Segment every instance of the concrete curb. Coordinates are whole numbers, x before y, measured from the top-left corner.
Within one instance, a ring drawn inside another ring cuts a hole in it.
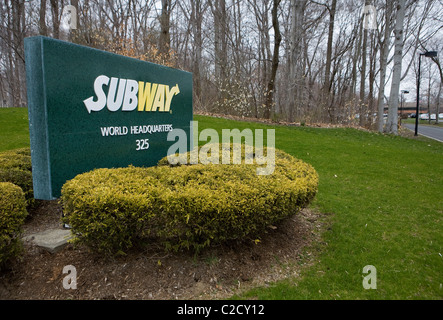
[[[52,253],[56,253],[63,249],[65,245],[67,245],[68,241],[73,238],[70,230],[62,229],[50,229],[45,231],[29,235],[22,240],[26,241],[31,242],[40,247]]]

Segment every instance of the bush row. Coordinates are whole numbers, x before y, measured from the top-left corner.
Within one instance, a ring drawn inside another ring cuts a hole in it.
[[[21,187],[24,193],[29,207],[35,204],[35,201],[33,197],[33,189],[32,174],[31,155],[30,148],[22,148],[18,149],[5,151],[0,153],[0,182],[10,182]]]
[[[275,169],[272,175],[257,175],[257,164],[203,164],[179,166],[170,166],[166,160],[162,159],[157,167],[145,168],[132,167],[113,169],[99,169],[79,175],[63,186],[61,200],[64,209],[64,222],[71,226],[78,242],[85,244],[97,251],[112,254],[122,253],[141,241],[155,240],[162,241],[167,249],[178,250],[184,248],[199,250],[211,244],[220,243],[230,240],[259,237],[266,228],[295,213],[308,204],[317,192],[318,178],[317,174],[311,166],[281,151],[276,150]]]
[[[22,244],[20,240],[21,230],[22,226],[27,215],[25,195],[20,187],[10,182],[0,182],[0,268],[4,266],[9,260],[19,255],[22,248]]]
[[[35,205],[35,201],[33,197],[32,168],[31,161],[30,148],[22,148],[18,149],[5,151],[0,153],[0,268],[13,258],[19,256],[22,251],[22,244],[20,239],[21,229],[27,215],[27,209]]]

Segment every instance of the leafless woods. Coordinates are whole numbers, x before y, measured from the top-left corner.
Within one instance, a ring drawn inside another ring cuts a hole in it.
[[[305,123],[320,122],[363,125],[382,131],[396,132],[400,94],[402,88],[410,91],[409,100],[414,101],[419,54],[431,49],[443,54],[443,0],[185,0],[1,0],[0,13],[0,106],[26,106],[26,84],[23,40],[27,37],[40,34],[186,70],[193,73],[194,85],[194,108],[203,111]],[[441,67],[438,58],[422,60],[422,100],[434,113],[440,102],[442,79]],[[383,121],[383,113],[388,113],[387,121]],[[75,10],[65,11],[71,5]]]

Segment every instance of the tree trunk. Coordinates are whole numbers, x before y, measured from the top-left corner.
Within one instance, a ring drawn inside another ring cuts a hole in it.
[[[202,77],[201,69],[202,57],[203,44],[202,33],[202,25],[204,10],[203,4],[201,0],[194,0],[190,2],[192,6],[191,13],[191,29],[193,34],[194,40],[194,45],[193,66],[194,92],[196,100],[197,105],[200,106],[202,97],[202,85],[201,81]]]
[[[24,106],[24,89],[23,91],[21,83],[25,77],[24,60],[24,31],[23,33],[24,21],[24,0],[12,0],[12,41],[13,53],[10,57],[13,62],[13,66],[11,63],[11,73],[13,73],[14,98],[13,99],[14,103],[14,107]]]
[[[288,103],[289,111],[288,118],[289,122],[294,122],[297,109],[300,108],[300,92],[302,87],[303,77],[302,41],[304,28],[303,27],[303,17],[307,2],[307,0],[291,0],[291,8],[292,16],[290,40],[289,74],[288,89]]]
[[[374,113],[376,108],[374,107],[375,101],[374,94],[376,77],[377,59],[376,60],[378,49],[379,51],[379,45],[378,40],[376,37],[376,33],[372,31],[371,36],[371,53],[369,59],[369,85],[368,104],[368,108],[370,112],[369,118],[371,126],[374,120]]]
[[[162,0],[162,9],[160,19],[160,27],[161,29],[159,41],[159,53],[165,58],[169,58],[170,42],[170,22],[171,4],[171,0]]]
[[[397,13],[396,17],[395,38],[394,64],[393,73],[389,103],[389,107],[387,123],[386,130],[389,133],[398,134],[398,100],[400,87],[401,73],[402,69],[403,47],[403,35],[405,12],[405,4],[406,0],[398,0]]]
[[[384,110],[384,105],[385,85],[386,79],[387,63],[389,51],[390,43],[390,35],[392,30],[391,25],[392,5],[393,5],[391,0],[386,0],[385,21],[385,29],[384,38],[381,49],[380,64],[380,85],[378,99],[377,125],[378,132],[383,132],[384,124],[384,116],[383,118]]]
[[[215,81],[218,91],[218,100],[221,101],[226,98],[226,94],[225,90],[227,87],[227,58],[228,54],[227,49],[227,23],[226,0],[208,0],[208,2],[212,12],[214,21],[214,54],[215,76]]]
[[[47,31],[46,20],[46,0],[41,0],[39,14],[39,34],[42,35],[47,36]]]
[[[326,95],[326,97],[328,96],[331,90],[330,77],[331,71],[332,51],[333,39],[335,19],[337,0],[333,0],[331,7],[332,8],[328,8],[329,12],[329,24],[328,37],[327,52],[325,70],[325,74],[324,91]]]
[[[363,127],[366,114],[365,102],[366,102],[365,96],[366,84],[366,76],[367,54],[367,48],[368,30],[364,27],[364,23],[362,23],[363,32],[362,55],[361,75],[360,90],[360,96],[359,125]],[[366,0],[366,4],[367,3],[369,2]]]
[[[75,27],[78,28],[79,18],[79,9],[78,0],[71,0],[71,5],[75,8],[75,12],[74,12],[70,14],[75,14],[75,17],[74,17],[70,19],[75,19],[75,23],[76,23]],[[69,28],[69,33],[68,38],[70,42],[72,42],[75,34],[73,33],[75,32],[74,29]]]
[[[51,6],[52,15],[53,27],[53,37],[57,39],[61,38],[60,37],[60,20],[58,0],[50,0]]]
[[[268,90],[267,95],[265,112],[264,117],[269,120],[271,116],[271,112],[273,105],[274,101],[275,81],[276,75],[279,64],[279,51],[282,38],[280,31],[278,17],[278,8],[281,0],[273,0],[272,18],[272,22],[275,35],[275,40],[273,56],[271,74],[268,85]]]

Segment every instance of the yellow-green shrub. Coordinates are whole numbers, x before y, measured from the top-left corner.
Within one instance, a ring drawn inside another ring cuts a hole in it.
[[[64,207],[65,222],[72,226],[73,232],[77,234],[79,241],[103,252],[114,253],[125,251],[141,239],[154,238],[162,240],[169,249],[191,248],[197,250],[214,243],[219,243],[229,240],[258,237],[265,228],[295,213],[308,204],[317,192],[318,178],[317,174],[311,166],[281,151],[277,151],[274,174],[259,176],[256,171],[257,164],[201,164],[182,166],[170,166],[162,159],[157,167],[143,168],[98,169],[78,176],[63,186],[61,201]]]
[[[0,152],[0,167],[4,169],[14,168],[19,169],[26,171],[32,171],[31,159],[31,155],[30,148],[19,148],[21,149],[16,149]]]
[[[21,188],[9,182],[0,182],[0,267],[6,263],[11,259],[19,255],[21,251],[22,247],[20,240],[21,229],[27,214],[25,197]]]
[[[28,205],[29,206],[34,204],[32,174],[31,153],[29,148],[21,148],[19,149],[9,150],[0,153],[0,182],[10,182],[21,187],[25,195]]]
[[[73,233],[78,233],[78,240],[98,251],[115,254],[133,246],[135,240],[148,233],[149,221],[155,218],[155,213],[160,211],[159,200],[159,194],[162,190],[161,186],[157,180],[149,175],[149,169],[129,167],[121,169],[99,169],[80,175],[69,181],[63,186],[61,200],[63,206],[64,216],[63,221],[71,226]]]

